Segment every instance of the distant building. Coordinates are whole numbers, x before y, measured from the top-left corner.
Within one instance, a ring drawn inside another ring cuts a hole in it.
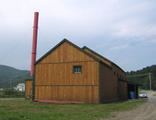
[[[13,88],[17,91],[24,92],[25,90],[25,84],[24,83],[20,83],[16,85],[17,86]]]
[[[4,89],[5,88],[0,88],[0,91],[3,91]]]

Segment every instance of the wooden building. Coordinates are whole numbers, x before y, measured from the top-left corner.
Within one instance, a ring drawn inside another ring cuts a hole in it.
[[[34,100],[40,102],[53,102],[76,103],[101,103],[120,100],[127,100],[127,84],[125,72],[118,66],[114,63],[102,56],[90,49],[86,47],[81,48],[72,43],[65,39],[62,41],[43,56],[36,62],[35,69],[34,92]]]
[[[32,98],[32,79],[26,79],[25,82],[25,98],[28,99]]]

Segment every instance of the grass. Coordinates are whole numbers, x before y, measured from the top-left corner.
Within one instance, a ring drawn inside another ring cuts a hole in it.
[[[154,93],[153,96],[156,96],[156,93]]]
[[[38,103],[34,103],[30,101],[26,101],[23,99],[0,99],[0,120],[98,120],[102,118],[106,118],[112,115],[113,112],[119,111],[123,111],[132,109],[144,103],[144,101],[142,100],[135,100],[118,103],[102,104],[70,104],[62,105],[48,104]]]

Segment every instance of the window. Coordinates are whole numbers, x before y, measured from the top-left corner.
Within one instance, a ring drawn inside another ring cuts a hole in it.
[[[82,71],[82,66],[78,65],[77,66],[73,66],[73,73],[81,73]]]

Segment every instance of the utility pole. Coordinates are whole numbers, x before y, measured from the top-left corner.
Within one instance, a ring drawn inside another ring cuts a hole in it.
[[[151,73],[149,73],[149,81],[150,85],[149,83],[150,90],[152,90],[152,82],[151,77]]]

